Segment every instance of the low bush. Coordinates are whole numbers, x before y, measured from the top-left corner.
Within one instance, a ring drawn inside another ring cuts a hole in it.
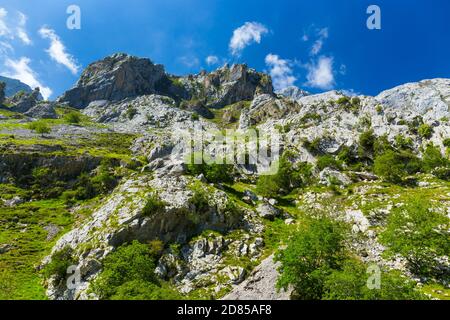
[[[157,193],[153,193],[147,200],[145,205],[142,210],[142,215],[146,217],[149,217],[154,215],[160,213],[164,212],[165,208],[167,205],[167,203],[161,200]]]
[[[73,265],[77,265],[78,264],[77,260],[73,256],[73,250],[69,247],[68,247],[56,252],[51,256],[51,260],[41,271],[44,277],[48,279],[53,276],[57,284],[61,283],[62,281],[66,279],[67,275],[68,268]]]

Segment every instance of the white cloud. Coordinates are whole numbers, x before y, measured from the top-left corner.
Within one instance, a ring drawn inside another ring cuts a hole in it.
[[[233,31],[233,35],[230,41],[229,46],[230,50],[233,55],[239,55],[245,47],[249,45],[254,42],[260,44],[262,35],[268,33],[268,29],[260,23],[256,22],[246,22],[245,24],[238,28]]]
[[[178,58],[178,61],[187,67],[192,69],[193,68],[197,68],[200,64],[200,62],[198,58],[192,55],[185,55],[187,56],[182,56]]]
[[[20,80],[21,81],[33,88],[39,87],[42,95],[46,100],[52,95],[52,90],[44,85],[38,80],[37,75],[31,68],[29,65],[31,61],[30,62],[30,58],[22,57],[18,60],[6,59],[5,65],[10,70],[4,74],[6,75],[4,76]]]
[[[0,36],[10,36],[11,32],[11,31],[8,27],[5,21],[8,13],[5,9],[0,7]]]
[[[207,57],[205,61],[206,61],[207,64],[211,66],[211,65],[215,65],[219,62],[219,58],[218,57],[214,55],[211,55]]]
[[[42,38],[46,39],[50,39],[50,47],[46,50],[50,57],[58,63],[63,65],[69,69],[73,74],[77,74],[80,67],[73,56],[66,52],[66,48],[58,36],[53,29],[50,29],[46,27],[42,27],[39,31]]]
[[[19,17],[19,21],[17,29],[17,36],[21,39],[24,44],[29,45],[32,43],[32,42],[27,33],[26,32],[25,28],[27,19],[26,15],[21,12],[18,12]]]
[[[276,90],[280,90],[293,85],[297,79],[292,75],[293,71],[288,60],[282,59],[277,55],[272,54],[268,54],[265,59],[265,62],[268,67],[270,67],[270,74],[272,78],[274,86]]]
[[[308,68],[307,81],[306,85],[314,88],[325,89],[327,90],[332,88],[335,84],[334,74],[333,69],[333,58],[331,57],[321,56],[317,62],[306,65],[307,70]]]
[[[310,54],[314,56],[318,54],[321,50],[323,46],[324,42],[324,40],[328,38],[329,32],[328,33],[328,28],[324,28],[317,31],[317,35],[318,37],[314,43],[311,49]]]

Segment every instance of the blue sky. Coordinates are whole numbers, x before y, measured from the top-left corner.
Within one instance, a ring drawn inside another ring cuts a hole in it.
[[[403,83],[438,77],[450,77],[450,0],[316,0],[312,1],[220,0],[130,0],[126,1],[110,0],[3,0],[0,5],[0,74],[18,78],[31,85],[40,85],[51,98],[55,98],[75,83],[84,67],[90,63],[112,53],[123,52],[149,58],[158,63],[164,64],[168,72],[180,75],[197,72],[203,69],[212,70],[225,63],[246,63],[257,70],[271,72],[278,88],[293,84],[312,92],[336,89],[371,95]],[[67,7],[73,3],[81,8],[81,30],[70,30],[66,27]],[[381,30],[369,30],[366,26],[367,6],[377,4],[381,10]]]

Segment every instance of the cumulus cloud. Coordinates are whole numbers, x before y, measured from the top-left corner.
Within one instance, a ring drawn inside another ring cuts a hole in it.
[[[24,44],[29,45],[32,43],[32,42],[27,33],[25,29],[27,19],[26,15],[21,12],[18,12],[19,17],[19,21],[17,29],[17,36],[21,39]]]
[[[297,79],[293,76],[293,72],[289,60],[281,59],[278,55],[272,54],[268,54],[265,59],[265,63],[270,69],[270,74],[272,78],[275,90],[280,90],[293,85]]]
[[[46,27],[43,27],[38,31],[42,38],[50,40],[50,47],[46,50],[50,57],[58,63],[61,64],[70,70],[73,74],[77,74],[80,67],[73,56],[66,52],[66,48],[58,36],[53,29],[50,29]]]
[[[6,59],[5,64],[9,71],[5,73],[5,76],[19,80],[33,88],[39,87],[42,95],[46,100],[52,95],[52,90],[44,85],[39,81],[36,73],[31,68],[29,65],[31,61],[26,57],[22,57],[18,60]]]
[[[215,65],[219,62],[219,58],[218,57],[214,55],[211,55],[206,58],[206,63],[211,66],[211,65]]]
[[[233,31],[233,35],[230,41],[229,46],[230,51],[234,55],[239,55],[243,49],[252,43],[260,43],[261,41],[262,35],[268,33],[268,29],[262,24],[257,22],[246,22],[245,24],[238,28]]]
[[[333,58],[331,57],[322,56],[317,60],[319,61],[306,65],[308,72],[307,77],[307,81],[306,85],[310,87],[322,89],[327,90],[332,89],[335,84],[334,74],[333,69]]]
[[[318,37],[312,46],[310,53],[310,54],[314,56],[318,54],[321,50],[323,46],[324,42],[324,40],[328,38],[329,32],[328,33],[328,28],[324,28],[317,31],[317,35]]]

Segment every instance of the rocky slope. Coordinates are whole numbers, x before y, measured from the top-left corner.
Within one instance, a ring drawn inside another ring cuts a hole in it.
[[[65,186],[74,189],[82,171],[96,177],[104,159],[114,160],[118,183],[86,204],[82,201],[67,204],[74,216],[89,207],[89,215],[74,221],[70,230],[58,239],[39,267],[44,269],[60,251],[69,248],[81,271],[81,285],[71,290],[52,276],[46,280],[47,295],[53,299],[96,299],[91,285],[102,272],[104,260],[121,246],[134,240],[146,243],[157,240],[163,243],[164,249],[158,258],[155,272],[159,278],[184,295],[197,298],[218,298],[235,299],[289,299],[289,293],[275,291],[277,268],[271,256],[283,243],[303,217],[317,207],[329,207],[331,203],[342,205],[331,210],[335,216],[351,225],[353,230],[352,250],[363,260],[399,270],[414,279],[401,257],[384,258],[385,247],[378,242],[378,234],[391,210],[412,194],[422,195],[440,204],[440,209],[450,214],[450,185],[429,172],[417,173],[415,187],[386,185],[382,178],[371,171],[374,155],[363,150],[361,135],[369,132],[376,139],[381,137],[397,149],[400,139],[408,142],[408,151],[422,157],[430,142],[447,158],[450,133],[450,79],[433,79],[404,85],[385,91],[374,97],[367,96],[349,97],[338,91],[312,95],[298,88],[290,88],[274,94],[270,77],[243,65],[224,66],[213,72],[180,77],[167,74],[163,67],[148,60],[117,53],[88,66],[75,86],[60,97],[57,102],[42,103],[30,96],[12,98],[10,107],[0,109],[0,139],[2,151],[0,158],[0,180],[9,186],[23,181],[22,188],[31,188],[12,164],[21,163],[32,177],[36,168],[60,169],[60,164],[74,169]],[[219,169],[233,176],[231,182],[212,180],[207,173],[193,173],[177,147],[181,137],[179,133],[201,123],[204,134],[222,130],[251,128],[282,134],[282,148],[294,154],[288,159],[295,166],[305,162],[311,164],[314,184],[284,193],[281,189],[275,198],[261,195],[255,186],[259,174],[255,168],[238,166]],[[41,135],[29,128],[37,118],[51,126],[51,132]],[[146,206],[155,196],[163,205],[149,213]],[[65,118],[68,113],[76,113],[81,120],[71,124]],[[9,206],[11,195],[0,195]],[[322,166],[324,156],[334,160]],[[342,160],[344,151],[350,162]],[[31,156],[37,149],[40,157]],[[63,158],[66,152],[73,158]],[[5,243],[13,248],[16,243]],[[448,268],[444,258],[443,269]]]

